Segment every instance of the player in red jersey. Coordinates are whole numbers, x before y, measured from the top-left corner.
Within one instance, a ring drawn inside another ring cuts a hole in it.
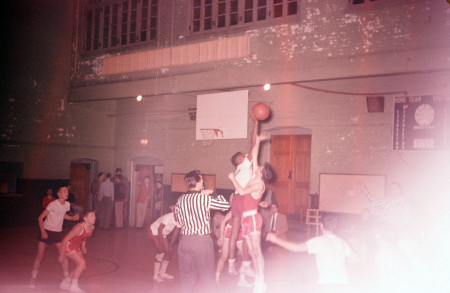
[[[83,254],[87,254],[86,241],[93,233],[95,226],[94,226],[96,218],[94,210],[87,210],[84,214],[82,222],[73,227],[73,229],[63,238],[60,252],[59,261],[62,263],[65,257],[74,262],[76,266],[74,270],[70,274],[68,278],[64,278],[60,285],[61,289],[68,289],[72,292],[86,292],[78,287],[78,280],[81,274],[86,268],[86,262]]]

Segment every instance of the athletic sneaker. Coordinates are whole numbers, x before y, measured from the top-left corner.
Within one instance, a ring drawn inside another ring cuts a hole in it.
[[[238,273],[235,267],[234,262],[233,263],[229,263],[228,268],[228,274],[234,276],[238,275]]]
[[[164,274],[160,274],[160,277],[164,279],[172,279],[176,278],[172,275],[165,273]]]
[[[79,284],[73,283],[72,283],[70,287],[70,292],[73,293],[84,293],[86,292],[77,285]]]
[[[255,285],[253,289],[253,293],[266,293],[268,288],[267,284],[266,283],[262,283],[259,282],[255,283]]]
[[[245,274],[246,276],[254,278],[255,276],[255,274],[251,266],[252,265],[241,265],[239,272]]]
[[[154,281],[160,283],[165,281],[158,275],[154,275],[153,279]]]
[[[28,288],[36,288],[36,279],[32,279],[34,278],[30,279],[28,286]]]
[[[69,290],[71,286],[71,279],[69,278],[64,278],[60,284],[60,286],[59,284],[60,289],[67,290]]]
[[[254,283],[252,283],[248,282],[244,277],[244,279],[240,279],[238,283],[238,286],[243,287],[253,287],[254,285]]]

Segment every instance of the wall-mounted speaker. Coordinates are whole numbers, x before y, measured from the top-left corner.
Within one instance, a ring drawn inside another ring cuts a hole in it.
[[[384,96],[366,96],[366,99],[368,112],[372,113],[377,112],[384,112]]]

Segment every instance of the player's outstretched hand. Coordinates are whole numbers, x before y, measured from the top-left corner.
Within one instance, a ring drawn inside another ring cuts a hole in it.
[[[277,236],[273,233],[268,233],[266,237],[266,241],[273,242],[276,240]]]
[[[232,180],[235,178],[235,174],[233,173],[229,173],[228,177],[231,181]]]
[[[260,201],[258,204],[260,207],[265,208],[269,207],[269,204],[268,203],[264,201]]]
[[[268,133],[262,133],[256,138],[259,138],[260,142],[261,141],[269,140],[270,136]]]

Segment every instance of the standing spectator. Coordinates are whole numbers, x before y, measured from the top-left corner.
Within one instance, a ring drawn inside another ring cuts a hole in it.
[[[118,175],[113,178],[115,178],[114,187],[114,205],[115,224],[116,228],[123,228],[124,220],[124,205],[127,200],[126,193],[126,187],[124,183],[122,181],[123,177],[120,175]]]
[[[70,210],[70,204],[66,201],[68,197],[68,191],[67,187],[62,187],[57,191],[58,199],[51,202],[49,204],[46,208],[40,215],[38,219],[39,227],[40,231],[38,237],[38,247],[36,257],[33,266],[31,279],[28,287],[34,288],[36,285],[36,279],[39,271],[40,265],[44,257],[47,246],[54,243],[59,252],[61,247],[61,242],[64,236],[63,232],[63,223],[64,219],[75,221],[79,220],[79,215],[70,216],[66,213]],[[69,266],[67,260],[62,263],[64,277],[69,277]]]
[[[82,213],[83,208],[79,205],[77,205],[76,201],[76,197],[74,193],[73,192],[72,186],[69,184],[67,187],[69,192],[68,201],[70,204],[71,209],[70,212],[73,216],[73,214],[78,214]]]
[[[44,197],[42,201],[42,205],[43,209],[47,209],[46,208],[50,202],[54,201],[57,198],[53,196],[53,191],[50,187],[48,190],[47,188],[47,193],[45,197]]]
[[[141,184],[139,189],[139,193],[137,201],[137,206],[136,227],[138,228],[142,228],[144,224],[148,201],[150,200],[150,180],[149,176],[146,176]]]
[[[178,200],[175,207],[175,219],[181,226],[181,239],[178,247],[179,267],[180,282],[179,293],[194,292],[194,288],[198,279],[201,285],[195,292],[207,293],[215,291],[215,282],[214,274],[215,260],[214,245],[211,237],[210,218],[210,210],[227,210],[230,206],[223,196],[219,195],[212,195],[213,190],[203,190],[203,178],[199,171],[192,171],[185,175],[184,180],[186,185],[189,189],[188,193],[182,195]]]
[[[128,178],[124,175],[121,168],[116,168],[115,171],[115,176],[122,176],[121,178],[121,182],[125,185],[126,189],[125,195],[126,193],[126,199],[127,199],[124,203],[124,216],[123,216],[125,223],[128,219],[129,202],[130,194],[130,182]],[[115,182],[115,180],[113,177],[112,182]]]
[[[100,183],[105,180],[106,175],[105,174],[104,172],[101,172],[97,174],[98,179],[94,179],[91,185],[91,187],[90,192],[91,192],[93,208],[98,210],[100,206],[101,201],[100,196]]]
[[[154,191],[154,210],[153,217],[154,219],[159,217],[162,215],[163,201],[164,193],[164,189],[162,181],[159,178],[156,182],[156,187]]]
[[[99,216],[100,223],[99,224],[100,228],[106,229],[110,229],[111,225],[112,218],[114,206],[114,185],[111,181],[111,174],[107,172],[106,176],[106,180],[100,183],[101,210],[101,214]]]
[[[128,178],[124,175],[121,168],[116,168],[114,177],[119,176],[121,176],[121,180],[123,184],[124,184],[126,188],[126,194],[128,199],[129,195],[129,182]],[[113,180],[114,178],[112,179],[113,183],[115,180]]]

